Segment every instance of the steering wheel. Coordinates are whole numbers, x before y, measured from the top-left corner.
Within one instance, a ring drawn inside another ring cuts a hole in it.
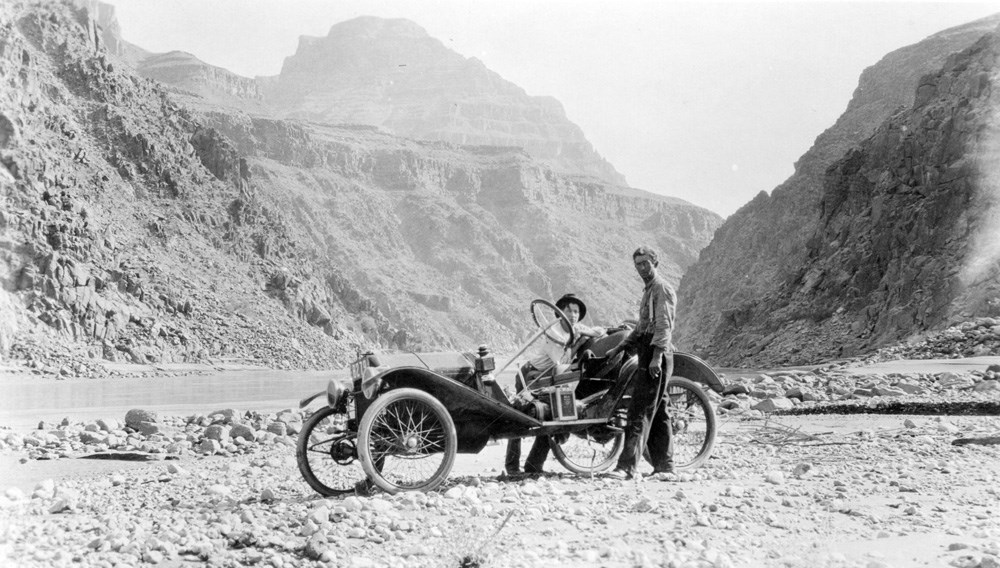
[[[576,333],[568,317],[557,307],[549,301],[541,299],[534,299],[530,305],[530,310],[535,323],[549,340],[564,347],[564,348],[574,344],[576,340]]]

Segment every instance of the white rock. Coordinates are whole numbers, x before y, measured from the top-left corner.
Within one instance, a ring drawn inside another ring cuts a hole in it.
[[[24,500],[26,497],[24,493],[20,488],[14,487],[10,487],[4,491],[4,496],[11,501],[15,502]]]

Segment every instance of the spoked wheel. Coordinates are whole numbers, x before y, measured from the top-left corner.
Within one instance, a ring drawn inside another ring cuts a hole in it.
[[[446,479],[453,465],[457,449],[457,436],[452,418],[442,403],[428,393],[415,389],[403,388],[390,391],[375,400],[365,412],[361,420],[358,437],[359,445],[358,450],[365,473],[377,486],[390,493],[402,491],[433,490]]]
[[[579,433],[564,435],[550,436],[550,446],[556,459],[569,471],[579,474],[593,474],[605,471],[614,465],[623,448],[624,432],[605,432],[594,435],[586,431]]]
[[[683,377],[673,376],[668,381],[664,401],[668,404],[667,411],[673,426],[673,462],[675,470],[695,469],[711,456],[716,436],[716,417],[707,395],[697,383]]]
[[[299,469],[308,484],[316,491],[324,496],[334,496],[354,491],[357,483],[365,479],[365,474],[357,458],[356,445],[356,432],[351,430],[348,415],[334,410],[327,406],[314,413],[305,423],[297,441],[296,454]]]

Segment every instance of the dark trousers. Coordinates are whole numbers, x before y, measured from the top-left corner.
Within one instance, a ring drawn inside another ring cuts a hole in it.
[[[536,436],[524,465],[524,473],[541,473],[550,450],[549,440],[548,436]],[[509,473],[514,473],[520,471],[521,442],[521,438],[508,439],[507,446],[505,464],[505,470]]]
[[[550,450],[549,436],[536,436],[524,465],[524,472],[529,473],[541,473]],[[508,440],[504,467],[507,473],[520,472],[521,442],[520,437]],[[529,362],[521,367],[521,375],[526,383],[535,378],[539,374]],[[516,384],[517,392],[521,391],[525,385]]]
[[[624,447],[616,468],[634,473],[644,447],[648,447],[654,471],[663,471],[671,468],[673,458],[672,425],[663,402],[667,381],[673,370],[673,353],[666,353],[661,364],[661,373],[659,378],[650,377],[648,367],[653,357],[654,348],[650,345],[648,339],[640,342],[638,364],[625,432]]]

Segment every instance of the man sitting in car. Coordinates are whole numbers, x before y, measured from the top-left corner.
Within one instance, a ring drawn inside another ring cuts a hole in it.
[[[601,327],[591,327],[578,323],[585,317],[587,309],[584,302],[571,293],[563,295],[555,304],[564,313],[572,325],[577,337],[572,345],[565,347],[547,336],[540,353],[522,366],[518,373],[516,388],[519,393],[537,379],[562,372],[577,357],[579,348],[590,338],[605,336],[606,330]],[[543,466],[549,454],[549,441],[547,436],[537,436],[524,464],[523,474],[538,475],[544,473]],[[520,474],[521,439],[516,438],[508,440],[505,462],[505,471],[508,476]]]

